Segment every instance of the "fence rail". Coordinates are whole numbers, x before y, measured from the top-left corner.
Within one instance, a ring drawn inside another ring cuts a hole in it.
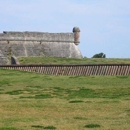
[[[129,76],[130,74],[130,64],[89,64],[85,65],[0,65],[0,68],[15,70],[25,71],[29,72],[33,72],[45,74],[54,75],[58,75],[75,76],[92,76],[101,75],[105,76],[110,75],[110,76],[114,75]]]

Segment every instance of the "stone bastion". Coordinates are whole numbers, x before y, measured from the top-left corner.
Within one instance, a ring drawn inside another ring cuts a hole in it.
[[[22,32],[4,31],[2,32],[4,33],[0,33],[0,65],[5,64],[10,64],[10,62],[11,56],[20,57],[39,56],[59,57],[78,58],[82,58],[82,55],[77,45],[80,43],[80,30],[78,27],[74,27],[72,33],[53,33],[35,32],[27,32],[29,31]]]

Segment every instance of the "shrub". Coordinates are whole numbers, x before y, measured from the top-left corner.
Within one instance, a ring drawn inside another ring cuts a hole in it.
[[[96,54],[91,58],[106,58],[106,55],[105,54],[101,52],[102,53]]]

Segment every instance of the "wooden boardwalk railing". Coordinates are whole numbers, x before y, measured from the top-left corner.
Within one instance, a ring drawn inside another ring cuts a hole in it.
[[[130,74],[130,64],[89,64],[85,65],[0,65],[0,68],[15,70],[25,71],[32,72],[47,74],[52,75],[58,75],[75,76],[89,76],[104,75],[102,76],[108,75],[113,76],[111,75],[116,75],[129,76]]]

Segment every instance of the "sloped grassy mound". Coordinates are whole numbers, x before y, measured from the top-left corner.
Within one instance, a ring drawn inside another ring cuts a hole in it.
[[[98,129],[102,130],[107,129],[120,129],[129,130],[130,128],[129,119],[130,121],[130,106],[129,108],[130,100],[130,76],[105,76],[107,77],[99,76],[85,76],[87,77],[73,76],[69,77],[65,76],[57,76],[43,75],[34,73],[14,71],[8,70],[0,69],[0,130],[25,130],[48,129],[67,130]]]
[[[64,58],[48,57],[19,57],[18,60],[19,60],[21,64],[98,64],[105,63],[103,64],[108,63],[121,63],[119,64],[124,63],[130,63],[130,59],[110,59],[104,58],[106,59],[102,58],[84,58],[80,59],[68,58]]]

